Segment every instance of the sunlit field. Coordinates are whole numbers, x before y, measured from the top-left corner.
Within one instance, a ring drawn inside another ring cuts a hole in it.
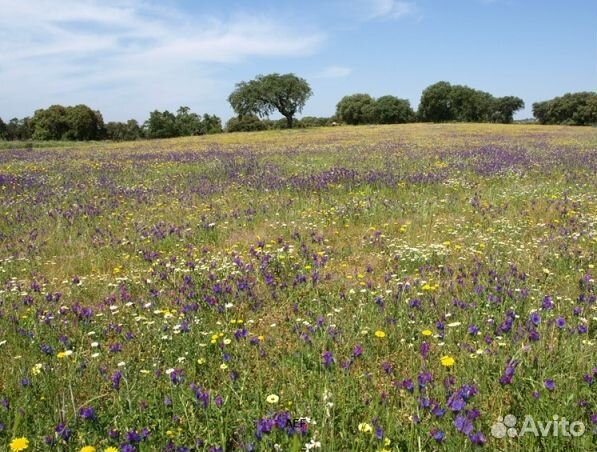
[[[0,444],[3,450],[66,451],[318,450],[333,451],[595,450],[597,415],[597,129],[589,128],[509,125],[416,125],[345,127],[224,135],[178,139],[0,151]],[[552,426],[547,435],[528,433],[509,436],[499,418],[514,415],[519,433],[527,415],[544,425],[556,418],[576,423],[572,433]]]

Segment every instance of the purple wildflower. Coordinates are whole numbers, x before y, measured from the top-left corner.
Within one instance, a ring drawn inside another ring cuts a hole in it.
[[[473,324],[470,324],[468,328],[468,332],[469,334],[474,336],[475,334],[476,336],[479,331],[479,327]]]
[[[111,377],[112,387],[116,390],[118,390],[120,388],[120,384],[122,377],[122,372],[118,370],[114,372]]]
[[[324,351],[322,354],[322,362],[324,366],[328,368],[332,366],[334,362],[334,360],[332,352],[328,351]]]
[[[81,407],[79,410],[79,415],[82,419],[91,421],[96,419],[96,415],[95,411],[93,407],[85,406],[87,407]]]
[[[411,379],[404,379],[400,384],[401,387],[407,391],[412,393],[414,390],[414,385]]]
[[[464,434],[468,435],[472,432],[473,428],[472,421],[466,417],[461,415],[459,415],[455,418],[454,423],[454,425],[457,431],[458,431]]]
[[[169,375],[170,380],[172,384],[177,385],[183,382],[184,376],[184,374],[183,369],[178,368],[173,370],[172,370]]]
[[[434,428],[434,429],[430,431],[430,435],[437,443],[441,443],[444,439],[445,438],[445,434],[443,431]]]
[[[485,444],[486,440],[486,439],[482,432],[476,432],[468,435],[469,439],[473,444],[477,445],[481,445]]]
[[[430,345],[425,341],[423,341],[420,345],[419,350],[421,355],[423,359],[426,359],[428,356],[430,348]]]
[[[508,385],[512,383],[512,379],[514,375],[518,362],[513,360],[509,361],[499,381],[501,385]]]
[[[70,439],[71,433],[70,429],[63,423],[59,423],[55,428],[55,431],[60,438],[65,441],[67,441]]]

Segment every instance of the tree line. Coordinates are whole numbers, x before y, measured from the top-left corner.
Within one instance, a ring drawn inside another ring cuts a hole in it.
[[[53,105],[45,109],[36,110],[33,116],[20,119],[14,118],[5,124],[0,117],[0,139],[13,140],[34,140],[38,141],[61,140],[86,141],[95,140],[106,140],[121,141],[134,140],[142,138],[167,138],[218,133],[223,132],[221,119],[214,115],[205,114],[201,116],[192,112],[189,107],[181,106],[175,114],[168,111],[161,112],[157,110],[151,112],[147,121],[140,125],[134,118],[124,122],[104,122],[101,112],[82,104],[74,106]]]
[[[335,115],[329,118],[305,117],[297,120],[296,115],[300,113],[313,92],[307,81],[293,74],[258,75],[254,80],[239,82],[227,100],[236,114],[223,128],[221,118],[211,114],[198,115],[183,105],[175,112],[154,110],[142,125],[134,119],[123,122],[104,122],[102,114],[85,105],[68,106],[56,105],[37,110],[31,118],[14,118],[5,124],[0,117],[0,139],[15,140],[135,140],[141,138],[165,138],[231,132],[334,125],[340,122],[353,125],[364,124],[393,124],[413,122],[475,122],[512,123],[514,113],[524,107],[523,99],[514,96],[496,97],[489,93],[463,85],[453,85],[443,80],[427,87],[422,93],[417,112],[412,108],[408,100],[389,95],[374,98],[368,94],[360,93],[345,96],[337,103]],[[592,92],[567,93],[553,99],[533,104],[533,114],[540,124],[597,125],[597,94]],[[272,120],[268,116],[277,111],[284,119]]]

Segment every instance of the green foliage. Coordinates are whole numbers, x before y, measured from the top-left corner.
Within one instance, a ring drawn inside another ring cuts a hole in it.
[[[243,81],[237,84],[235,89],[230,95],[228,99],[233,109],[239,117],[253,114],[263,118],[276,111],[286,118],[287,128],[292,128],[295,114],[301,112],[308,98],[312,95],[312,91],[307,81],[291,73],[282,75],[275,73],[267,75],[258,75],[255,79],[248,82]]]
[[[182,136],[186,136],[203,135],[209,133],[218,133],[222,132],[221,119],[214,115],[204,114],[202,119],[198,114],[191,112],[190,108],[185,106],[180,106],[175,115],[167,111],[162,112],[156,111],[150,113],[150,117],[144,125],[145,132],[148,138],[168,138]]]
[[[270,130],[281,130],[288,129],[287,119],[283,118],[274,120],[268,119],[260,119],[254,115],[245,115],[247,116],[231,118],[226,127],[227,131],[247,131]],[[333,118],[307,116],[293,121],[293,128],[305,128],[322,127],[330,125],[334,122]]]
[[[389,95],[383,96],[376,100],[368,94],[359,94],[348,95],[341,99],[336,108],[336,116],[342,121],[348,124],[354,125],[363,124],[391,124],[411,122],[415,120],[415,115],[408,100],[402,99]]]
[[[451,107],[451,94],[452,88],[449,82],[442,81],[427,87],[423,92],[420,101],[418,113],[419,119],[426,122],[444,122],[454,120],[454,113]]]
[[[446,122],[450,121],[463,122],[488,122],[511,123],[515,112],[525,106],[521,98],[510,96],[497,98],[489,93],[471,88],[464,85],[452,85],[444,80],[428,87],[423,91],[420,102],[418,115],[420,120],[428,122]]]
[[[223,131],[221,119],[215,115],[204,114],[201,123],[201,129],[202,133],[213,134],[222,133]]]
[[[22,118],[24,119],[12,118],[6,125],[6,139],[11,141],[20,140],[30,140],[32,137],[32,126],[31,119],[28,117]]]
[[[523,108],[524,108],[524,101],[518,97],[510,96],[506,96],[495,99],[494,104],[494,109],[492,115],[492,122],[508,124],[513,122],[513,116],[515,112]]]
[[[65,113],[68,129],[63,135],[61,139],[81,141],[98,140],[104,138],[105,134],[105,128],[102,115],[99,111],[94,111],[86,105],[78,105],[73,107],[66,107]]]
[[[404,99],[400,99],[394,96],[387,95],[381,97],[376,100],[373,112],[373,115],[376,123],[383,124],[392,124],[412,122],[415,118],[415,114],[410,105],[409,101]]]
[[[61,140],[69,129],[69,125],[66,116],[66,108],[60,105],[53,105],[48,108],[35,111],[32,121],[33,131],[32,138],[35,140]]]
[[[175,118],[176,136],[190,136],[202,134],[202,129],[201,118],[195,113],[191,112],[189,107],[181,106],[178,110]]]
[[[4,139],[3,140],[7,138],[7,127],[1,117],[0,120],[0,139]]]
[[[142,130],[138,123],[135,119],[131,119],[126,122],[110,122],[106,124],[106,138],[113,141],[131,141],[136,140],[142,137]]]
[[[226,127],[226,132],[245,132],[260,131],[265,130],[268,128],[265,122],[261,120],[258,116],[252,114],[248,114],[243,116],[233,117],[227,122]]]
[[[336,115],[343,121],[350,125],[367,124],[373,123],[375,120],[375,100],[369,95],[360,93],[343,97],[337,105],[336,108]]]
[[[99,140],[104,138],[105,131],[103,119],[101,113],[81,104],[82,105],[72,106],[53,105],[46,109],[40,109],[36,111],[31,121],[32,133],[32,138],[36,140],[76,140],[80,141],[93,140]]]
[[[161,138],[169,138],[178,136],[178,129],[176,121],[176,116],[172,113],[168,111],[161,112],[155,109],[150,115],[149,119],[145,122],[144,127],[147,137],[152,139]]]
[[[301,118],[298,124],[299,127],[303,128],[322,127],[330,125],[334,122],[332,118],[324,117],[320,117],[306,116]]]
[[[576,93],[568,93],[564,95],[547,101],[539,102],[533,104],[533,114],[541,124],[591,125],[597,124],[597,93],[591,92],[580,92]]]
[[[450,109],[454,120],[460,122],[489,122],[492,109],[493,96],[488,93],[470,88],[471,87],[460,85],[452,85],[449,100]]]

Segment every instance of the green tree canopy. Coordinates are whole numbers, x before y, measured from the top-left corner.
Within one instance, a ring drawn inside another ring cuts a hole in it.
[[[31,119],[28,117],[22,118],[24,119],[12,118],[6,125],[6,139],[11,140],[30,140],[32,137],[32,126]]]
[[[182,105],[177,111],[176,115],[168,111],[160,112],[156,110],[150,113],[149,119],[145,122],[144,127],[148,138],[166,138],[184,136],[202,135],[208,133],[218,133],[222,132],[221,119],[214,115],[204,114],[202,117],[195,113],[191,112],[190,108]]]
[[[106,135],[107,139],[115,141],[130,141],[138,139],[142,136],[142,130],[138,123],[135,119],[131,119],[126,122],[110,122],[106,124]]]
[[[31,120],[32,138],[36,140],[98,140],[103,138],[105,131],[103,119],[101,113],[93,110],[88,106],[81,104],[82,105],[71,106],[53,105],[46,109],[38,109]]]
[[[0,117],[0,139],[7,139],[7,126],[4,121]]]
[[[336,114],[340,119],[348,124],[354,125],[363,124],[369,124],[375,122],[375,100],[370,95],[359,93],[343,97],[337,105],[336,108]]]
[[[35,140],[61,140],[69,129],[69,125],[66,116],[66,108],[61,105],[53,105],[48,108],[36,110],[32,119],[33,132],[32,137]]]
[[[99,111],[95,111],[85,105],[79,105],[65,108],[65,116],[68,129],[63,135],[62,139],[82,141],[95,140],[103,139],[105,132],[105,128],[103,118]]]
[[[162,112],[155,110],[150,113],[149,119],[144,124],[144,128],[148,138],[167,138],[176,137],[178,134],[178,129],[175,115],[167,110]]]
[[[575,93],[568,93],[547,101],[539,102],[533,104],[533,113],[536,119],[542,124],[590,125],[597,124],[597,93],[591,92],[579,92]]]
[[[189,107],[181,106],[178,110],[175,118],[176,136],[189,136],[202,134],[202,130],[201,119],[196,113],[191,112]]]
[[[515,112],[525,107],[524,101],[521,98],[513,96],[507,96],[495,99],[494,104],[492,116],[492,122],[505,123],[513,123],[513,116]]]
[[[409,101],[404,99],[400,99],[394,96],[387,95],[381,97],[376,100],[373,110],[374,119],[376,123],[385,124],[392,124],[412,122],[415,118],[415,114],[410,105]]]
[[[449,104],[451,120],[462,122],[489,122],[492,109],[493,97],[491,94],[462,85],[452,85],[449,95]]]
[[[462,85],[452,85],[444,80],[426,88],[423,92],[420,101],[418,114],[421,121],[436,122],[458,121],[463,122],[492,122],[511,123],[515,112],[524,107],[524,102],[518,97],[509,96],[497,98],[489,93]]]
[[[215,115],[204,114],[201,123],[201,127],[202,133],[211,134],[222,133],[223,131],[221,119]]]
[[[419,120],[431,122],[444,122],[454,120],[454,112],[451,108],[451,94],[452,88],[450,83],[442,81],[429,86],[423,92],[420,101],[418,112]]]
[[[252,114],[262,117],[267,117],[276,110],[286,118],[288,128],[292,128],[295,114],[301,112],[308,98],[312,95],[312,91],[307,81],[292,74],[275,74],[259,75],[254,79],[248,82],[241,82],[236,85],[236,89],[231,93],[228,99],[234,111],[240,116]]]

